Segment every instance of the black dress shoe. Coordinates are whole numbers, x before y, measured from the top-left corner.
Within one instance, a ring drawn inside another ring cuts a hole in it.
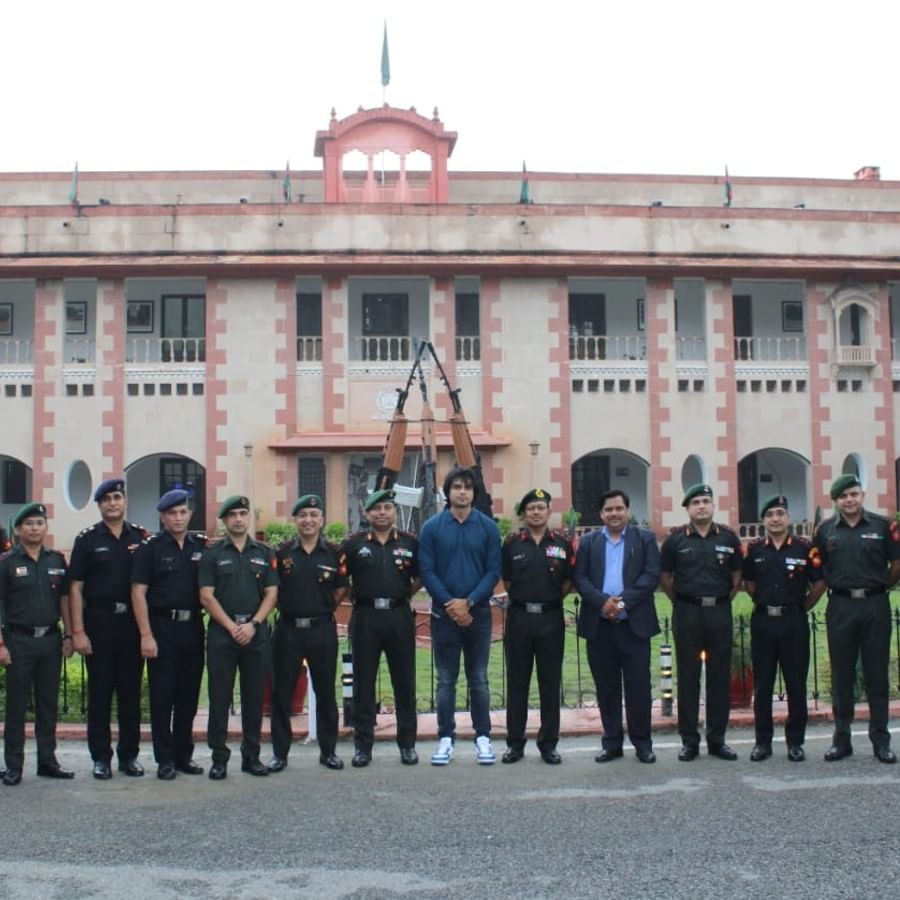
[[[171,763],[166,763],[158,766],[157,775],[158,779],[168,781],[176,779],[176,772],[175,765]]]
[[[648,748],[636,749],[636,757],[641,763],[652,764],[656,762],[656,756],[653,750]]]
[[[283,771],[287,766],[287,761],[285,758],[273,757],[269,763],[268,768],[270,773],[278,773]]]
[[[559,752],[554,748],[542,750],[540,754],[544,763],[551,765],[558,765],[562,763],[562,758]]]
[[[241,771],[259,777],[268,776],[269,772],[268,767],[261,762],[258,758],[253,759],[243,758],[241,766]]]
[[[737,760],[738,756],[736,752],[726,744],[708,746],[708,754],[722,760],[731,761]]]
[[[400,753],[401,763],[404,765],[414,765],[418,764],[419,760],[418,754],[414,748],[401,748]]]
[[[204,772],[204,768],[194,763],[192,759],[177,765],[176,768],[183,773],[189,775],[202,775]]]
[[[223,762],[214,762],[211,766],[209,772],[209,780],[224,780],[227,776],[227,763]]]
[[[37,775],[43,777],[66,780],[74,778],[74,772],[62,768],[59,764],[54,762],[37,766]]]
[[[756,762],[762,761],[772,756],[772,749],[770,744],[756,744],[751,751],[749,757],[750,760]]]
[[[112,772],[110,764],[105,761],[94,761],[92,773],[94,778],[100,780],[108,780],[112,778]]]
[[[357,748],[351,761],[351,765],[356,768],[362,768],[368,766],[371,761],[372,755],[370,751],[361,748]]]
[[[600,763],[606,763],[622,757],[624,751],[620,748],[616,750],[602,749],[594,758],[595,762]]]
[[[679,751],[678,756],[679,761],[687,762],[695,760],[699,754],[699,749],[693,745],[683,745]]]
[[[887,746],[880,745],[873,748],[873,752],[877,760],[883,763],[892,764],[897,763],[897,757],[893,750]]]
[[[824,760],[829,762],[838,761],[852,755],[853,751],[851,745],[833,745],[824,753]]]
[[[20,784],[22,779],[22,770],[10,768],[3,773],[2,782],[5,786],[15,786]]]
[[[798,745],[792,745],[788,747],[787,756],[789,761],[794,762],[803,762],[806,757],[803,747]]]
[[[120,772],[130,777],[140,777],[144,775],[144,767],[136,759],[132,759],[125,762],[120,762],[118,767]]]
[[[344,768],[344,762],[334,753],[329,754],[320,754],[319,761],[320,765],[332,770],[340,770]]]
[[[505,764],[512,764],[524,759],[524,749],[519,747],[511,747],[513,746],[507,748],[500,761]]]

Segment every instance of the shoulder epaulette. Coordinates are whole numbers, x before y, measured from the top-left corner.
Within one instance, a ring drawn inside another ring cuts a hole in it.
[[[84,536],[94,531],[97,527],[99,523],[94,523],[81,530],[78,534],[76,539]]]
[[[405,530],[398,530],[398,534],[415,539],[417,539],[417,534],[411,531]]]
[[[551,529],[551,535],[556,538],[571,543],[571,538],[567,532],[563,530],[559,529]]]

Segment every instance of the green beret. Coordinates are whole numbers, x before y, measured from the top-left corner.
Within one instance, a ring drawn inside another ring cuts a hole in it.
[[[393,490],[388,489],[372,492],[367,498],[364,505],[364,511],[369,512],[373,506],[380,502],[395,502],[395,494]]]
[[[225,500],[221,505],[218,512],[218,518],[224,519],[227,514],[234,510],[250,510],[250,503],[248,497],[241,495],[232,495]]]
[[[844,491],[856,487],[861,488],[862,486],[858,476],[851,474],[843,474],[833,481],[830,490],[830,496],[832,500],[837,500]]]
[[[13,526],[18,527],[26,518],[33,517],[42,517],[46,518],[47,514],[46,507],[43,503],[33,502],[25,505],[17,512],[13,520]]]
[[[532,502],[537,501],[545,501],[549,507],[552,497],[548,492],[540,488],[534,488],[525,494],[516,507],[516,513],[521,516],[524,512],[527,505]]]
[[[787,512],[788,508],[788,501],[785,495],[773,495],[764,501],[761,507],[760,518],[763,518],[768,510],[777,507],[784,508]]]
[[[691,500],[699,496],[704,496],[713,497],[713,491],[710,485],[703,483],[699,483],[691,486],[686,491],[681,505],[686,508]]]
[[[296,516],[299,511],[303,509],[311,508],[323,510],[323,503],[321,497],[315,494],[305,494],[298,498],[292,509],[291,515]]]

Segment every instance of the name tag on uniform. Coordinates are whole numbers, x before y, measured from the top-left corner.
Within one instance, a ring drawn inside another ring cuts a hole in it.
[[[64,568],[48,568],[48,575],[64,575],[66,571]]]
[[[107,546],[98,546],[94,548],[94,552],[98,554],[111,552],[111,548]]]
[[[513,561],[517,561],[524,560],[525,558],[525,554],[523,553],[519,553],[514,555],[513,555],[512,559]]]
[[[408,558],[412,558],[413,554],[412,550],[401,548],[395,548],[393,551],[393,555]]]
[[[199,551],[192,553],[191,560],[192,562],[196,562],[200,560],[203,554]]]
[[[15,574],[17,577],[26,576],[28,575],[28,571],[27,567],[24,566],[20,567],[16,567]]]
[[[859,538],[866,540],[883,540],[883,535],[878,533],[862,533]]]
[[[251,565],[255,565],[263,567],[267,567],[267,560],[260,558],[251,558],[250,561]]]
[[[807,560],[804,558],[794,558],[786,557],[785,562],[788,568],[801,567],[805,567]]]
[[[724,553],[733,554],[734,552],[734,548],[729,546],[720,545],[716,545],[715,552],[720,554]]]
[[[232,565],[232,561],[228,559],[221,559],[217,561],[217,567],[228,566]]]
[[[547,547],[546,551],[546,555],[548,558],[563,559],[567,558],[565,548],[553,545]]]

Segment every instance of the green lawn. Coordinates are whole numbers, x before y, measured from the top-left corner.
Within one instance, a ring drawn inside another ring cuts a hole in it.
[[[561,703],[567,707],[595,704],[594,687],[587,663],[583,641],[576,639],[574,622],[575,594],[566,599],[567,626]],[[825,630],[824,615],[827,601],[823,599],[817,606],[811,619],[813,656],[808,681],[808,697],[827,702],[830,698],[830,668]],[[75,656],[66,665],[65,682],[61,689],[61,720],[79,721],[84,718],[84,667],[82,658]],[[430,649],[417,649],[417,702],[420,712],[433,709],[435,676]],[[742,634],[746,666],[750,665],[749,616],[752,609],[751,599],[742,592],[734,600],[735,638],[735,669],[740,661]],[[505,668],[502,641],[496,640],[492,647],[489,668],[492,707],[503,708],[505,694]],[[900,698],[900,662],[897,655],[900,642],[900,591],[891,595],[893,615],[892,626],[890,679],[892,700]],[[662,593],[656,593],[656,606],[663,632],[651,641],[652,680],[655,698],[659,698],[659,648],[667,636],[664,628],[671,617],[671,603]],[[379,696],[383,698],[385,707],[392,707],[391,688],[386,666],[383,662],[379,675]],[[458,695],[458,708],[466,708],[466,677],[461,673]],[[532,678],[531,705],[537,705],[536,680]],[[205,675],[201,693],[201,707],[206,703]],[[146,715],[147,705],[145,678],[143,707]],[[340,663],[336,688],[340,698]],[[0,690],[0,711],[4,706],[4,695]],[[346,650],[346,642],[342,640],[340,651]],[[5,674],[0,669],[0,687]],[[677,689],[677,669],[673,675]]]

